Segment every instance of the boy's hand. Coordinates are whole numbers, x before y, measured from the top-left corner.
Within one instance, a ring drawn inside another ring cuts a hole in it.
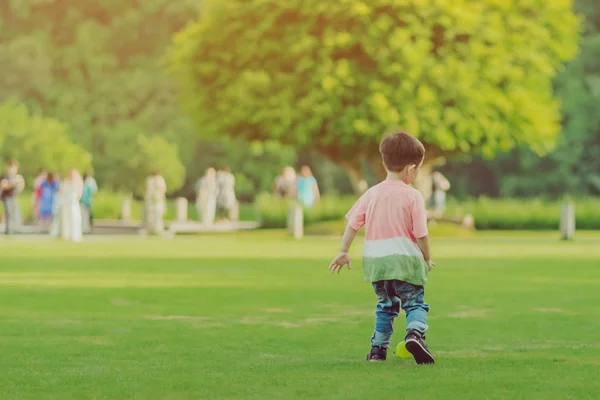
[[[347,266],[350,271],[350,256],[348,252],[340,252],[333,260],[330,265],[329,269],[332,273],[332,274],[336,272],[339,274],[343,267],[343,266],[347,265]]]
[[[428,271],[431,271],[432,269],[436,264],[431,260],[426,260],[427,265],[428,267]]]

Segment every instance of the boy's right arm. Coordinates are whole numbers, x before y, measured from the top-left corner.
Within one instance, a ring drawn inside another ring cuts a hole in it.
[[[366,198],[367,194],[364,194],[357,202],[348,213],[346,216],[348,223],[343,236],[340,252],[331,263],[329,269],[333,273],[340,272],[344,265],[347,265],[350,270],[350,259],[349,250],[351,245],[356,237],[359,230],[365,225],[366,219]]]
[[[337,272],[338,273],[340,272],[344,265],[347,265],[350,270],[350,255],[349,253],[350,247],[357,235],[358,231],[353,228],[350,224],[348,224],[345,231],[340,248],[340,252],[333,260],[330,265],[329,270],[333,273]]]

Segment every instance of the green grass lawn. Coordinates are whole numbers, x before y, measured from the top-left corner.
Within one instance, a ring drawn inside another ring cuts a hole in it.
[[[411,361],[390,357],[386,363],[374,364],[363,361],[369,349],[376,300],[369,285],[363,282],[359,259],[360,243],[352,249],[356,254],[353,270],[334,277],[326,269],[339,244],[337,238],[315,237],[296,242],[271,231],[236,235],[183,237],[172,240],[97,237],[79,245],[25,237],[0,240],[0,400],[165,399],[488,399],[598,399],[600,391],[600,235],[587,235],[572,243],[562,243],[550,235],[497,236],[486,234],[465,238],[439,238],[432,241],[438,267],[431,273],[426,298],[431,305],[429,344],[437,359],[437,365],[418,367]],[[398,321],[394,344],[403,338],[403,316]]]

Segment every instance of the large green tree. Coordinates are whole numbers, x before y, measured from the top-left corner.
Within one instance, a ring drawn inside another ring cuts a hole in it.
[[[363,158],[378,164],[377,144],[384,132],[391,128],[402,127],[421,138],[433,160],[452,153],[482,151],[489,154],[523,143],[541,152],[552,148],[559,128],[559,103],[553,98],[551,80],[561,63],[575,55],[579,24],[569,0],[373,0],[311,0],[301,1],[257,0],[206,0],[201,18],[178,34],[169,56],[172,71],[179,77],[186,108],[204,135],[227,135],[253,140],[275,140],[298,147],[312,147],[336,161],[356,170]]]

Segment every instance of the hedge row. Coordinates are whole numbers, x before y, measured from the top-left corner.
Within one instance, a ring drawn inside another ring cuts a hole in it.
[[[536,199],[497,199],[482,198],[464,202],[449,201],[446,217],[461,218],[468,214],[474,215],[477,230],[555,230],[559,227],[561,205],[565,202]],[[245,204],[240,206],[240,220],[259,220],[264,228],[285,228],[289,204],[269,194],[262,194],[257,196],[255,205]],[[356,197],[324,196],[318,206],[305,211],[305,224],[309,224],[331,221],[340,221],[356,201]],[[600,199],[594,198],[572,200],[575,205],[577,229],[588,230],[600,230]],[[121,207],[124,195],[100,191],[94,199],[94,214],[96,219],[120,219]],[[32,218],[31,195],[23,194],[19,197],[25,220]],[[132,219],[140,219],[143,203],[135,200],[132,205]],[[175,204],[170,200],[167,209],[166,220],[175,219]],[[190,203],[188,213],[190,219],[198,218],[194,204]]]
[[[477,229],[484,230],[554,230],[558,229],[560,222],[561,207],[568,201],[554,201],[539,199],[498,199],[481,198],[459,203],[452,201],[448,205],[447,216],[460,217],[469,214],[474,216]],[[577,229],[586,230],[600,230],[600,198],[584,198],[571,200],[575,207]]]
[[[468,214],[473,215],[477,229],[484,230],[555,230],[559,227],[561,208],[565,201],[553,201],[538,199],[494,199],[482,198],[465,202],[449,201],[446,217],[461,219]],[[316,222],[342,220],[355,201],[356,197],[324,197],[319,205],[312,209],[307,210],[305,214],[305,221],[307,225]],[[285,227],[287,215],[287,204],[269,195],[262,195],[257,198],[258,213],[265,228],[280,228]],[[573,200],[576,211],[576,223],[577,229],[588,230],[600,230],[600,199],[588,198]]]

